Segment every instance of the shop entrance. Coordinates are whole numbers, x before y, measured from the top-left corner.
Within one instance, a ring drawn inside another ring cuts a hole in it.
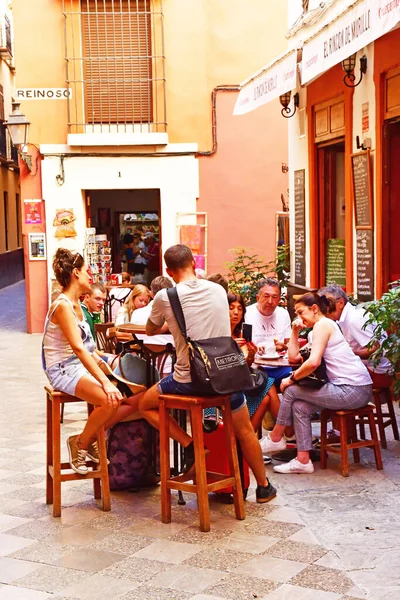
[[[161,273],[161,233],[160,210],[160,190],[156,189],[137,190],[86,190],[86,201],[87,227],[95,229],[97,249],[110,248],[107,254],[111,257],[111,261],[100,253],[91,260],[91,267],[93,279],[105,283],[110,283],[112,273],[130,272],[132,278],[132,282],[150,284],[151,280]],[[93,236],[93,231],[89,234]]]
[[[383,235],[383,245],[384,285],[400,278],[399,226],[400,220],[400,171],[399,167],[400,161],[400,120],[385,124],[385,137],[387,142],[386,147],[384,167],[384,192],[383,217],[382,222],[384,230]]]
[[[317,147],[318,163],[318,230],[319,242],[318,246],[319,260],[319,276],[318,287],[323,286],[334,281],[345,288],[346,283],[345,260],[345,142],[341,140],[337,140],[328,144],[322,144]]]

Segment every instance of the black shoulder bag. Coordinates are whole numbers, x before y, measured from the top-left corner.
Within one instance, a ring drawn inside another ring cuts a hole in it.
[[[298,380],[293,380],[297,385],[302,386],[309,387],[314,389],[318,389],[325,385],[325,384],[329,382],[326,369],[326,364],[324,359],[322,356],[320,365],[313,372],[307,376]],[[299,350],[304,362],[310,357],[311,349],[309,346],[305,346]]]
[[[167,289],[167,294],[178,325],[188,347],[191,377],[193,384],[199,389],[199,393],[210,395],[215,394],[229,394],[254,388],[254,380],[241,349],[230,335],[200,340],[193,340],[187,336],[185,319],[183,313],[182,308],[176,288]]]

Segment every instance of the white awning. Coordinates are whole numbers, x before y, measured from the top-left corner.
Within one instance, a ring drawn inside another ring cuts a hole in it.
[[[335,19],[326,25],[310,38],[304,42],[303,49],[301,79],[303,85],[358,51],[394,28],[400,22],[400,0],[357,0]]]
[[[232,114],[237,115],[248,113],[287,92],[293,90],[296,86],[297,50],[292,50],[280,56],[247,79],[241,83],[241,88]]]

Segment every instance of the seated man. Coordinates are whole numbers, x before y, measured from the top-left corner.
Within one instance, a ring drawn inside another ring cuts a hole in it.
[[[104,306],[106,299],[106,289],[102,283],[93,283],[90,287],[90,292],[85,295],[83,301],[81,302],[81,306],[84,316],[90,327],[93,339],[96,343],[95,323],[101,323],[101,312]]]
[[[383,356],[378,363],[375,367],[374,361],[370,359],[371,354],[378,348],[377,344],[367,347],[374,337],[374,325],[370,324],[363,328],[368,318],[364,308],[355,306],[350,303],[348,297],[342,288],[336,284],[330,284],[318,291],[318,295],[324,295],[328,298],[334,300],[336,308],[334,312],[326,314],[328,317],[337,322],[346,340],[349,344],[354,353],[360,357],[369,370],[372,378],[374,379],[374,374],[386,374],[390,367],[390,362]]]
[[[275,279],[271,278],[265,278],[258,283],[257,302],[247,307],[245,318],[245,323],[251,324],[253,328],[252,333],[252,339],[262,353],[266,347],[267,349],[274,345],[278,351],[287,349],[287,344],[291,335],[291,323],[289,313],[285,308],[278,306],[281,298],[281,291],[279,282]],[[279,390],[281,380],[289,375],[292,369],[289,367],[263,367],[269,376],[273,378],[275,386]]]
[[[176,282],[180,301],[185,318],[188,336],[194,339],[205,339],[230,335],[229,313],[226,294],[222,287],[195,276],[195,263],[190,247],[179,244],[169,248],[164,255],[168,275]],[[159,429],[159,393],[190,395],[201,394],[192,383],[191,379],[188,349],[175,318],[166,290],[160,290],[154,299],[150,316],[146,328],[146,334],[151,335],[163,333],[166,323],[173,336],[177,355],[176,370],[147,391],[139,401],[139,409],[150,424]],[[266,480],[261,450],[255,433],[252,427],[243,392],[232,394],[231,399],[233,426],[242,449],[243,455],[253,472],[257,482],[256,498],[259,503],[267,502],[276,496],[276,489]],[[170,435],[185,448],[185,459],[184,472],[189,471],[194,463],[194,450],[192,438],[170,416]]]

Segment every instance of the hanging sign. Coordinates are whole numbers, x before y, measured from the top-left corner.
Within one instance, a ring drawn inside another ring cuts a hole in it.
[[[304,41],[303,50],[301,80],[303,85],[355,53],[394,28],[400,22],[400,0],[357,0],[337,18],[333,20],[308,40]]]
[[[24,210],[25,224],[42,224],[42,212],[41,208],[42,204],[42,199],[24,199]]]
[[[281,95],[294,89],[296,85],[297,50],[293,50],[277,59],[263,68],[241,84],[241,89],[234,108],[233,115],[239,115],[247,113],[277,98]]]

